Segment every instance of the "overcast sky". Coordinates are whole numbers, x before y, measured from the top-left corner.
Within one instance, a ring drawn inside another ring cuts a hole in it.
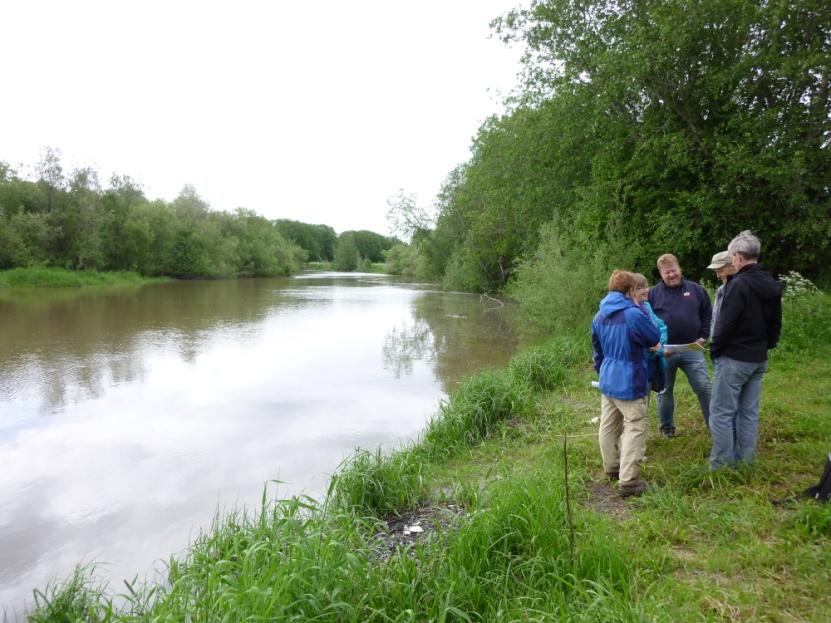
[[[60,150],[64,170],[86,165],[96,168],[105,187],[112,173],[125,174],[142,184],[148,197],[171,200],[189,183],[215,209],[250,208],[269,218],[288,218],[333,226],[338,231],[361,228],[386,233],[386,200],[400,189],[417,194],[419,205],[430,205],[449,170],[468,159],[470,142],[483,120],[502,109],[501,100],[515,84],[520,51],[489,37],[489,20],[524,2],[520,0],[401,0],[231,1],[0,0],[4,26],[0,42],[2,93],[0,100],[0,158],[23,174],[39,160],[46,146]]]

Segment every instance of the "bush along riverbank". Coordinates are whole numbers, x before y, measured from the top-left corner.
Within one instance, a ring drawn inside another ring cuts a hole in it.
[[[119,590],[97,586],[89,569],[79,569],[74,578],[36,593],[38,607],[29,616],[30,621],[673,621],[825,621],[831,608],[831,506],[804,499],[773,505],[816,483],[831,443],[831,297],[822,293],[786,300],[782,342],[772,355],[764,385],[758,462],[752,467],[710,473],[706,464],[710,443],[693,394],[683,379],[676,388],[679,438],[660,438],[654,404],[650,406],[650,430],[644,474],[651,486],[643,497],[623,501],[603,478],[593,418],[599,414],[599,396],[593,388],[587,325],[517,354],[504,371],[486,371],[466,381],[440,408],[417,442],[389,453],[358,451],[335,475],[324,503],[302,497],[280,500],[273,485],[265,488],[260,509],[244,509],[216,518],[213,526],[197,539],[183,559],[170,559],[166,581]]]
[[[71,287],[94,286],[133,285],[171,281],[167,277],[145,277],[135,272],[127,271],[100,272],[96,271],[74,271],[61,268],[47,267],[30,267],[28,268],[18,268],[0,271],[0,287],[26,288],[39,287]]]

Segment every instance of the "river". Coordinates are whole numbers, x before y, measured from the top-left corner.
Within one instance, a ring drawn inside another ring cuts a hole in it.
[[[322,496],[332,472],[356,447],[389,449],[416,438],[441,401],[461,379],[485,367],[503,365],[521,343],[506,321],[507,308],[474,295],[444,292],[431,285],[406,283],[384,275],[311,273],[283,279],[179,282],[124,288],[0,291],[0,604],[12,619],[32,603],[32,590],[70,575],[76,564],[95,562],[97,577],[120,593],[124,578],[154,578],[170,555],[182,554],[201,529],[208,529],[216,512],[258,503],[267,480],[279,480],[277,494]]]

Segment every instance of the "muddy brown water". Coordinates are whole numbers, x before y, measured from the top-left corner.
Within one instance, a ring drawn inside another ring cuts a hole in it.
[[[406,283],[382,275],[321,273],[281,279],[167,283],[134,288],[0,291],[0,613],[14,614],[31,605],[32,590],[69,575],[78,563],[96,562],[98,577],[119,591],[125,578],[152,578],[170,555],[181,554],[202,529],[208,528],[217,510],[258,504],[266,482],[276,478],[281,497],[302,493],[321,498],[333,471],[356,448],[390,448],[417,437],[438,404],[461,379],[485,367],[503,365],[520,345],[541,339],[539,335],[517,336],[508,317],[511,308],[474,295],[443,292],[431,285]]]

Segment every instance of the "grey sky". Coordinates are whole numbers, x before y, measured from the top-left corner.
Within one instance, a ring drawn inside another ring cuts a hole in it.
[[[26,174],[22,165],[34,165],[46,145],[60,150],[65,170],[88,165],[97,169],[105,186],[111,173],[126,174],[142,184],[149,198],[172,199],[188,183],[216,209],[250,208],[270,218],[289,218],[347,229],[386,231],[386,200],[400,188],[417,194],[419,205],[430,205],[446,174],[469,156],[470,140],[485,117],[501,110],[501,98],[514,85],[520,53],[489,37],[488,21],[518,4],[518,0],[331,1],[303,2],[152,0],[139,2],[83,0],[73,2],[0,0],[5,28],[0,43],[4,89],[0,104],[0,158]]]

